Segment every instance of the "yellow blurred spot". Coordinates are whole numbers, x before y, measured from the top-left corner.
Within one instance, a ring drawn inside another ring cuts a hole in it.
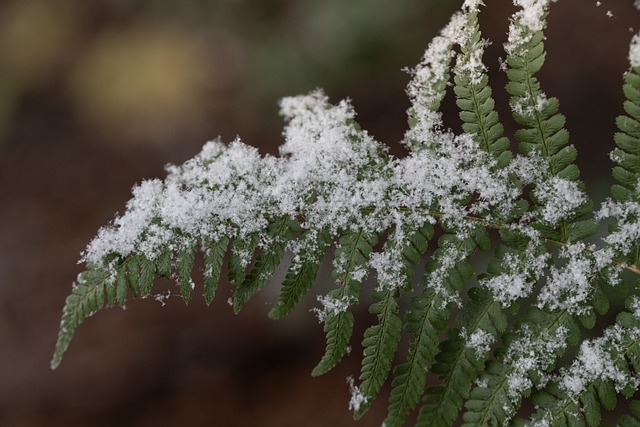
[[[79,115],[88,125],[96,127],[98,131],[109,132],[109,140],[115,143],[164,143],[167,139],[162,135],[192,122],[200,115],[199,111],[202,106],[203,92],[207,76],[207,63],[199,46],[181,29],[156,26],[143,26],[121,31],[111,31],[100,36],[84,57],[78,62],[70,81],[70,90]]]
[[[15,102],[24,91],[42,83],[49,73],[58,65],[74,35],[77,28],[77,15],[72,1],[61,2],[46,0],[14,0],[3,7],[0,17],[0,142],[11,117]]]

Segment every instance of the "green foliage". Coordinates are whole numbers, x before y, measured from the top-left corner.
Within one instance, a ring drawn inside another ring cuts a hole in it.
[[[342,358],[346,354],[353,329],[354,321],[353,313],[347,308],[359,301],[361,277],[357,277],[358,271],[367,261],[378,238],[377,235],[358,230],[344,235],[340,238],[339,245],[336,251],[333,275],[340,287],[331,291],[328,295],[329,300],[322,315],[325,317],[325,330],[327,341],[326,353],[312,372],[313,376],[321,375],[332,369]]]
[[[363,350],[358,386],[350,382],[353,417],[362,418],[389,381],[391,385],[385,427],[401,427],[418,408],[416,426],[596,426],[607,423],[608,412],[636,393],[640,383],[640,296],[631,276],[640,271],[640,34],[632,39],[630,52],[631,70],[624,76],[625,115],[618,117],[611,195],[596,211],[579,178],[576,148],[571,145],[558,99],[546,96],[536,75],[545,63],[544,33],[550,0],[518,1],[510,26],[504,66],[512,116],[518,129],[510,140],[498,114],[483,55],[485,45],[478,25],[479,1],[467,0],[440,35],[430,44],[408,87],[410,128],[403,141],[410,151],[406,158],[396,158],[356,124],[354,111],[346,100],[333,106],[321,92],[282,100],[280,109],[287,122],[280,157],[262,156],[238,140],[227,146],[214,140],[184,165],[170,167],[167,179],[146,181],[137,187],[124,215],[100,231],[83,256],[88,268],[80,274],[65,304],[52,366],[57,368],[77,326],[103,306],[124,306],[130,297],[149,298],[156,277],[172,278],[186,304],[199,283],[193,272],[202,264],[203,297],[209,305],[226,277],[233,289],[233,310],[238,313],[281,269],[287,268],[278,298],[268,316],[277,320],[291,313],[313,286],[324,259],[332,259],[332,282],[314,310],[326,333],[326,351],[311,373],[319,376],[333,369],[349,351],[355,323],[363,310],[361,301],[371,301],[368,312],[378,320],[367,327],[361,339]],[[463,133],[445,129],[439,108],[452,80]],[[633,400],[616,424],[624,427],[640,425],[640,404]],[[292,254],[290,266],[282,262],[287,251]],[[406,354],[401,350],[403,337],[409,339]],[[610,223],[608,233],[600,229],[605,219]],[[517,153],[510,149],[512,138],[517,144]]]

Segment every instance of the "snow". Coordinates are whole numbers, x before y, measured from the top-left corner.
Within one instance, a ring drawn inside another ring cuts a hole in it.
[[[476,12],[478,11],[480,6],[485,6],[483,0],[465,0],[464,4],[463,5],[463,9],[465,9],[472,12]]]
[[[479,360],[489,352],[491,344],[495,341],[495,337],[491,334],[479,328],[470,335],[469,336],[464,328],[460,332],[461,337],[465,339],[466,343],[466,347],[472,349]]]
[[[566,347],[567,343],[568,330],[561,326],[554,331],[543,329],[539,330],[535,327],[524,324],[518,331],[518,338],[508,346],[505,362],[512,370],[507,379],[507,393],[511,402],[518,402],[521,395],[531,388],[533,384],[529,377],[529,373],[537,373],[542,377],[546,377],[546,368],[553,363],[558,353]]]
[[[546,22],[544,18],[550,3],[558,0],[513,0],[514,5],[521,8],[513,16],[509,28],[507,41],[504,46],[507,53],[516,56],[520,55],[534,34],[544,29]]]
[[[329,295],[318,295],[317,300],[321,303],[322,307],[321,309],[313,308],[309,310],[316,314],[319,322],[323,323],[328,316],[334,316],[339,314],[348,310],[353,300],[349,296],[345,296],[339,299],[334,298]]]
[[[513,253],[506,253],[502,260],[502,266],[503,272],[488,279],[482,280],[479,284],[489,289],[492,293],[494,298],[501,303],[504,308],[508,307],[516,300],[528,297],[532,292],[534,284],[544,275],[550,256],[547,252],[541,249],[541,242],[535,238],[530,240],[523,254]]]
[[[566,259],[566,264],[560,268],[552,266],[546,283],[542,288],[538,296],[538,307],[550,310],[566,310],[573,315],[587,314],[590,308],[590,301],[592,294],[592,287],[591,283],[597,275],[610,266],[613,254],[609,251],[598,252],[594,245],[587,246],[585,243],[580,242],[573,244],[568,244],[560,250],[560,259]]]
[[[449,65],[455,54],[454,46],[462,41],[466,19],[465,15],[458,12],[452,16],[447,26],[441,31],[440,35],[434,38],[429,45],[420,63],[412,73],[413,78],[407,89],[407,93],[412,102],[411,116],[415,119],[415,124],[407,133],[404,140],[408,147],[416,149],[430,143],[432,138],[437,138],[433,131],[440,129],[442,125],[441,113],[436,111],[436,107],[444,96],[443,84],[448,80]]]
[[[617,228],[602,239],[617,252],[623,255],[629,255],[640,242],[640,224],[637,219],[640,218],[640,203],[635,201],[617,202],[609,199],[602,204],[601,208],[596,215],[596,219],[612,218],[616,220]]]
[[[348,405],[348,409],[353,411],[358,412],[364,404],[365,405],[368,401],[368,397],[362,394],[361,390],[354,383],[353,377],[347,377],[347,382],[351,396]]]
[[[536,197],[542,206],[541,215],[541,220],[550,225],[554,225],[563,220],[569,219],[579,207],[587,201],[587,197],[575,181],[571,181],[557,176],[553,176],[536,186],[534,193]]]
[[[640,382],[636,376],[619,367],[622,362],[625,366],[623,343],[630,340],[635,341],[640,337],[640,331],[636,329],[626,329],[617,324],[606,329],[603,336],[582,342],[577,356],[570,368],[561,371],[558,381],[559,385],[568,393],[570,397],[576,396],[583,392],[590,384],[599,379],[606,380],[613,382],[617,392],[627,387],[637,388]]]
[[[633,35],[630,45],[629,56],[629,60],[632,67],[640,67],[640,34]],[[638,4],[635,5],[638,6]]]

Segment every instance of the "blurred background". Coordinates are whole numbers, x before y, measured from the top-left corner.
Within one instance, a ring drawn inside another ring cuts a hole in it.
[[[361,333],[372,319],[363,312],[355,332],[352,353],[331,373],[313,380],[309,374],[324,351],[323,329],[308,310],[316,304],[312,294],[290,318],[275,323],[265,317],[278,292],[276,285],[263,292],[236,317],[226,303],[232,291],[224,284],[210,308],[196,297],[188,308],[176,297],[163,306],[153,300],[131,301],[125,309],[104,310],[81,326],[59,370],[48,369],[64,300],[82,267],[75,262],[97,229],[123,210],[133,184],[147,178],[163,177],[165,163],[180,163],[196,154],[205,141],[220,136],[227,142],[238,136],[264,153],[277,153],[282,130],[277,99],[323,87],[333,102],[350,96],[363,126],[398,155],[404,154],[398,143],[406,129],[405,112],[409,105],[403,90],[410,77],[401,69],[415,65],[429,42],[463,1],[407,0],[184,0],[180,2],[157,0],[1,0],[0,5],[0,426],[322,426],[379,425],[387,409],[384,396],[361,421],[354,423],[346,406],[349,398],[346,376],[358,376]],[[547,64],[539,76],[548,95],[560,98],[587,186],[596,203],[604,200],[608,188],[614,117],[622,112],[621,76],[627,68],[627,45],[640,20],[631,0],[562,1],[551,8]],[[484,36],[493,41],[486,56],[496,99],[507,124],[505,76],[497,69],[512,7],[507,0],[490,0],[481,15]],[[460,129],[451,95],[445,103],[448,126]]]

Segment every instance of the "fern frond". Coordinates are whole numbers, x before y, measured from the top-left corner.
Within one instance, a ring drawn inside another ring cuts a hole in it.
[[[402,323],[397,315],[399,308],[396,300],[399,290],[387,289],[381,292],[374,292],[373,297],[377,300],[370,308],[369,313],[378,315],[378,324],[370,327],[365,331],[362,343],[364,350],[360,378],[361,382],[360,391],[365,398],[364,403],[354,414],[355,418],[360,418],[368,409],[379,392],[389,373],[400,339]]]
[[[552,425],[567,419],[583,419],[590,426],[600,425],[595,421],[600,420],[600,406],[612,411],[617,404],[617,392],[629,398],[634,394],[640,382],[637,375],[640,363],[640,320],[636,313],[623,312],[618,315],[616,323],[606,329],[601,337],[583,341],[576,358],[568,368],[561,368],[559,378],[543,391],[538,393],[537,402],[539,408],[531,419],[535,421],[544,420]],[[631,298],[627,304],[633,310],[638,307],[636,298]]]
[[[237,286],[233,306],[235,312],[238,314],[246,302],[267,283],[282,260],[287,245],[293,238],[295,233],[300,232],[300,227],[297,222],[285,216],[277,219],[269,224],[266,233],[266,239],[268,240],[256,258],[255,264],[249,274],[242,283]]]
[[[259,232],[254,232],[244,238],[235,238],[231,245],[231,250],[228,261],[228,278],[230,283],[236,286],[240,286],[245,281],[247,272],[246,271],[247,267],[250,263],[253,256],[259,244]]]
[[[321,261],[333,239],[327,229],[320,230],[306,230],[301,237],[301,241],[306,242],[304,246],[305,252],[297,254],[284,279],[278,301],[269,313],[269,317],[273,319],[279,319],[290,313],[311,287],[317,275]]]
[[[426,384],[426,368],[436,353],[439,340],[439,333],[446,328],[446,320],[448,316],[448,311],[445,300],[432,290],[427,290],[421,296],[413,298],[411,302],[411,310],[407,315],[405,321],[405,329],[416,337],[411,346],[407,362],[394,367],[394,373],[387,417],[384,422],[385,427],[400,427],[404,422],[408,414],[418,402]]]
[[[516,13],[510,26],[509,43],[505,46],[508,54],[506,58],[508,82],[506,89],[511,96],[510,103],[514,120],[524,127],[515,133],[520,151],[535,161],[541,162],[542,170],[541,175],[535,179],[530,176],[524,178],[529,182],[536,181],[531,197],[535,204],[538,218],[536,226],[545,238],[562,242],[575,241],[595,232],[597,228],[591,219],[569,229],[567,225],[592,211],[592,204],[584,192],[584,184],[578,180],[579,170],[575,163],[578,151],[569,144],[569,133],[564,127],[566,119],[559,111],[559,101],[555,98],[548,98],[540,88],[540,84],[535,75],[543,66],[546,54],[543,41],[549,2],[543,1],[536,20],[524,14],[533,12],[525,9]]]
[[[442,126],[442,119],[439,110],[440,105],[446,93],[446,88],[450,78],[450,64],[456,54],[452,47],[460,41],[458,39],[463,30],[465,18],[461,13],[455,13],[447,25],[429,45],[422,59],[421,63],[416,69],[414,78],[409,85],[407,92],[412,101],[412,106],[408,112],[410,129],[405,138],[405,142],[414,150],[424,148],[425,135],[433,133]]]
[[[431,367],[431,372],[438,374],[442,382],[439,386],[428,387],[418,418],[417,427],[443,426],[450,426],[457,418],[464,401],[469,398],[472,383],[477,376],[476,372],[482,369],[487,358],[489,344],[494,341],[497,334],[505,330],[507,326],[507,319],[499,302],[493,299],[489,291],[478,287],[472,287],[468,293],[469,298],[464,305],[465,309],[461,317],[461,323],[464,328],[464,335],[460,330],[450,329],[448,333],[448,339],[440,344],[440,350],[435,359],[436,363]]]
[[[504,128],[495,109],[495,102],[492,96],[492,89],[488,84],[489,80],[486,70],[482,62],[484,48],[478,23],[477,12],[469,12],[467,16],[466,31],[468,33],[466,42],[461,46],[461,55],[458,56],[455,68],[454,89],[457,98],[456,103],[461,110],[460,117],[463,122],[462,127],[465,132],[474,136],[483,150],[491,154],[497,161],[497,168],[503,168],[508,164],[512,156],[509,150],[509,140],[503,136]]]
[[[150,295],[151,290],[155,276],[155,263],[142,256],[135,256],[129,258],[125,263],[127,267],[130,287],[134,294],[135,295],[144,298]]]
[[[621,203],[628,200],[638,193],[638,183],[640,176],[640,66],[626,73],[623,89],[626,99],[623,105],[627,116],[620,116],[615,120],[620,131],[615,134],[614,138],[617,148],[610,154],[618,165],[613,168],[612,175],[620,183],[612,187],[612,196]]]
[[[385,421],[385,426],[401,426],[410,412],[415,408],[424,392],[426,384],[426,369],[433,361],[438,349],[440,332],[446,329],[445,321],[449,314],[449,308],[466,282],[473,274],[473,268],[465,258],[479,246],[485,247],[488,237],[483,227],[478,227],[463,236],[445,234],[440,237],[437,249],[432,260],[427,263],[423,280],[427,288],[422,295],[411,300],[411,309],[407,314],[405,320],[405,330],[415,337],[411,344],[407,362],[396,366],[389,400],[388,415]]]
[[[330,291],[323,303],[324,329],[326,334],[327,344],[325,353],[321,360],[312,372],[312,376],[319,376],[331,370],[342,358],[346,354],[353,329],[354,319],[349,307],[359,302],[360,292],[360,286],[366,272],[368,259],[378,239],[379,235],[361,230],[353,232],[348,232],[340,238],[338,247],[336,248],[333,275],[340,288]]]
[[[89,269],[79,274],[77,281],[72,288],[72,292],[66,299],[59,330],[59,334],[51,364],[51,368],[54,369],[60,364],[63,354],[67,349],[72,338],[76,328],[87,318],[91,316],[105,305],[105,288],[109,287],[113,290],[114,277],[105,270],[101,269]],[[110,303],[114,301],[113,292],[111,291]]]
[[[195,287],[195,284],[191,276],[195,261],[195,258],[197,250],[197,246],[189,246],[182,248],[178,251],[176,259],[176,266],[178,279],[178,283],[181,295],[186,304],[188,302],[192,292]]]
[[[372,296],[376,302],[370,307],[370,314],[378,314],[378,324],[370,327],[365,331],[363,344],[363,357],[360,378],[361,382],[360,391],[364,398],[364,403],[354,414],[356,418],[360,418],[368,409],[379,392],[391,369],[393,359],[399,342],[402,322],[397,315],[399,309],[396,300],[401,289],[409,289],[415,268],[428,247],[428,243],[434,233],[433,227],[428,223],[424,223],[408,236],[404,235],[404,230],[395,229],[391,231],[380,258],[384,260],[378,268],[378,285]],[[387,272],[384,267],[400,271]]]
[[[502,425],[510,419],[514,405],[508,392],[508,377],[513,372],[513,368],[497,361],[489,361],[486,365],[483,373],[478,380],[479,386],[473,388],[470,395],[470,399],[466,401],[465,406],[467,410],[464,414],[463,418],[464,422],[463,427],[488,426],[497,426]]]
[[[206,248],[204,254],[204,259],[203,292],[206,304],[209,305],[214,298],[218,286],[226,252],[229,246],[230,238],[226,236],[222,236],[217,240],[209,243]]]
[[[288,249],[293,257],[270,317],[276,319],[289,314],[312,287],[324,258],[335,244],[332,275],[335,287],[317,298],[322,307],[315,310],[326,334],[326,350],[311,375],[318,376],[334,368],[348,352],[365,277],[373,271],[371,312],[378,322],[365,329],[359,387],[349,380],[355,419],[368,411],[393,369],[385,427],[401,427],[422,399],[416,427],[448,427],[462,420],[465,426],[583,425],[594,427],[602,422],[601,408],[613,409],[620,395],[630,398],[640,385],[640,298],[621,272],[640,272],[640,34],[633,38],[629,57],[633,70],[625,76],[625,115],[617,119],[613,197],[596,214],[585,191],[558,99],[546,97],[536,76],[545,62],[544,33],[550,0],[513,0],[518,8],[510,21],[505,63],[512,114],[519,127],[515,134],[520,153],[514,158],[496,109],[483,57],[484,45],[477,20],[482,0],[465,0],[461,9],[430,44],[408,87],[410,127],[402,141],[411,151],[404,159],[397,158],[359,126],[349,100],[332,105],[322,91],[281,100],[280,107],[287,124],[279,156],[264,155],[237,139],[228,145],[211,140],[196,157],[179,166],[170,166],[165,180],[148,180],[135,187],[125,213],[100,230],[81,257],[87,266],[66,301],[52,366],[56,368],[78,324],[104,306],[125,305],[129,293],[144,298],[151,294],[154,277],[174,277],[186,304],[196,285],[192,277],[198,250],[204,253],[203,295],[207,305],[213,301],[223,269],[234,288],[233,311],[238,312],[273,276]],[[464,134],[445,129],[439,107],[450,84],[450,73]],[[612,287],[633,294],[613,324],[604,324]],[[614,219],[604,243],[586,242],[604,218]],[[410,337],[406,358],[392,369],[403,331]],[[424,260],[425,271],[418,286],[412,284],[416,268]],[[515,419],[530,403],[536,405],[529,420]],[[435,232],[440,235],[433,255],[424,257]],[[618,422],[623,426],[640,424],[630,413]],[[604,325],[601,337],[586,337],[596,325]],[[486,273],[475,278],[474,265],[487,264]],[[489,260],[473,254],[494,248]],[[427,372],[440,380],[427,388]],[[406,294],[411,297],[408,308],[401,306]],[[455,306],[459,315],[453,319],[450,310]]]
[[[513,418],[521,404],[523,397],[528,395],[533,387],[542,382],[547,372],[553,365],[557,357],[563,354],[568,344],[576,340],[577,325],[566,310],[549,313],[542,310],[532,308],[526,312],[526,319],[514,334],[508,334],[503,337],[505,347],[493,353],[497,359],[489,361],[484,372],[480,377],[470,394],[470,398],[465,404],[464,425],[469,427],[481,425],[494,426],[502,425]]]

